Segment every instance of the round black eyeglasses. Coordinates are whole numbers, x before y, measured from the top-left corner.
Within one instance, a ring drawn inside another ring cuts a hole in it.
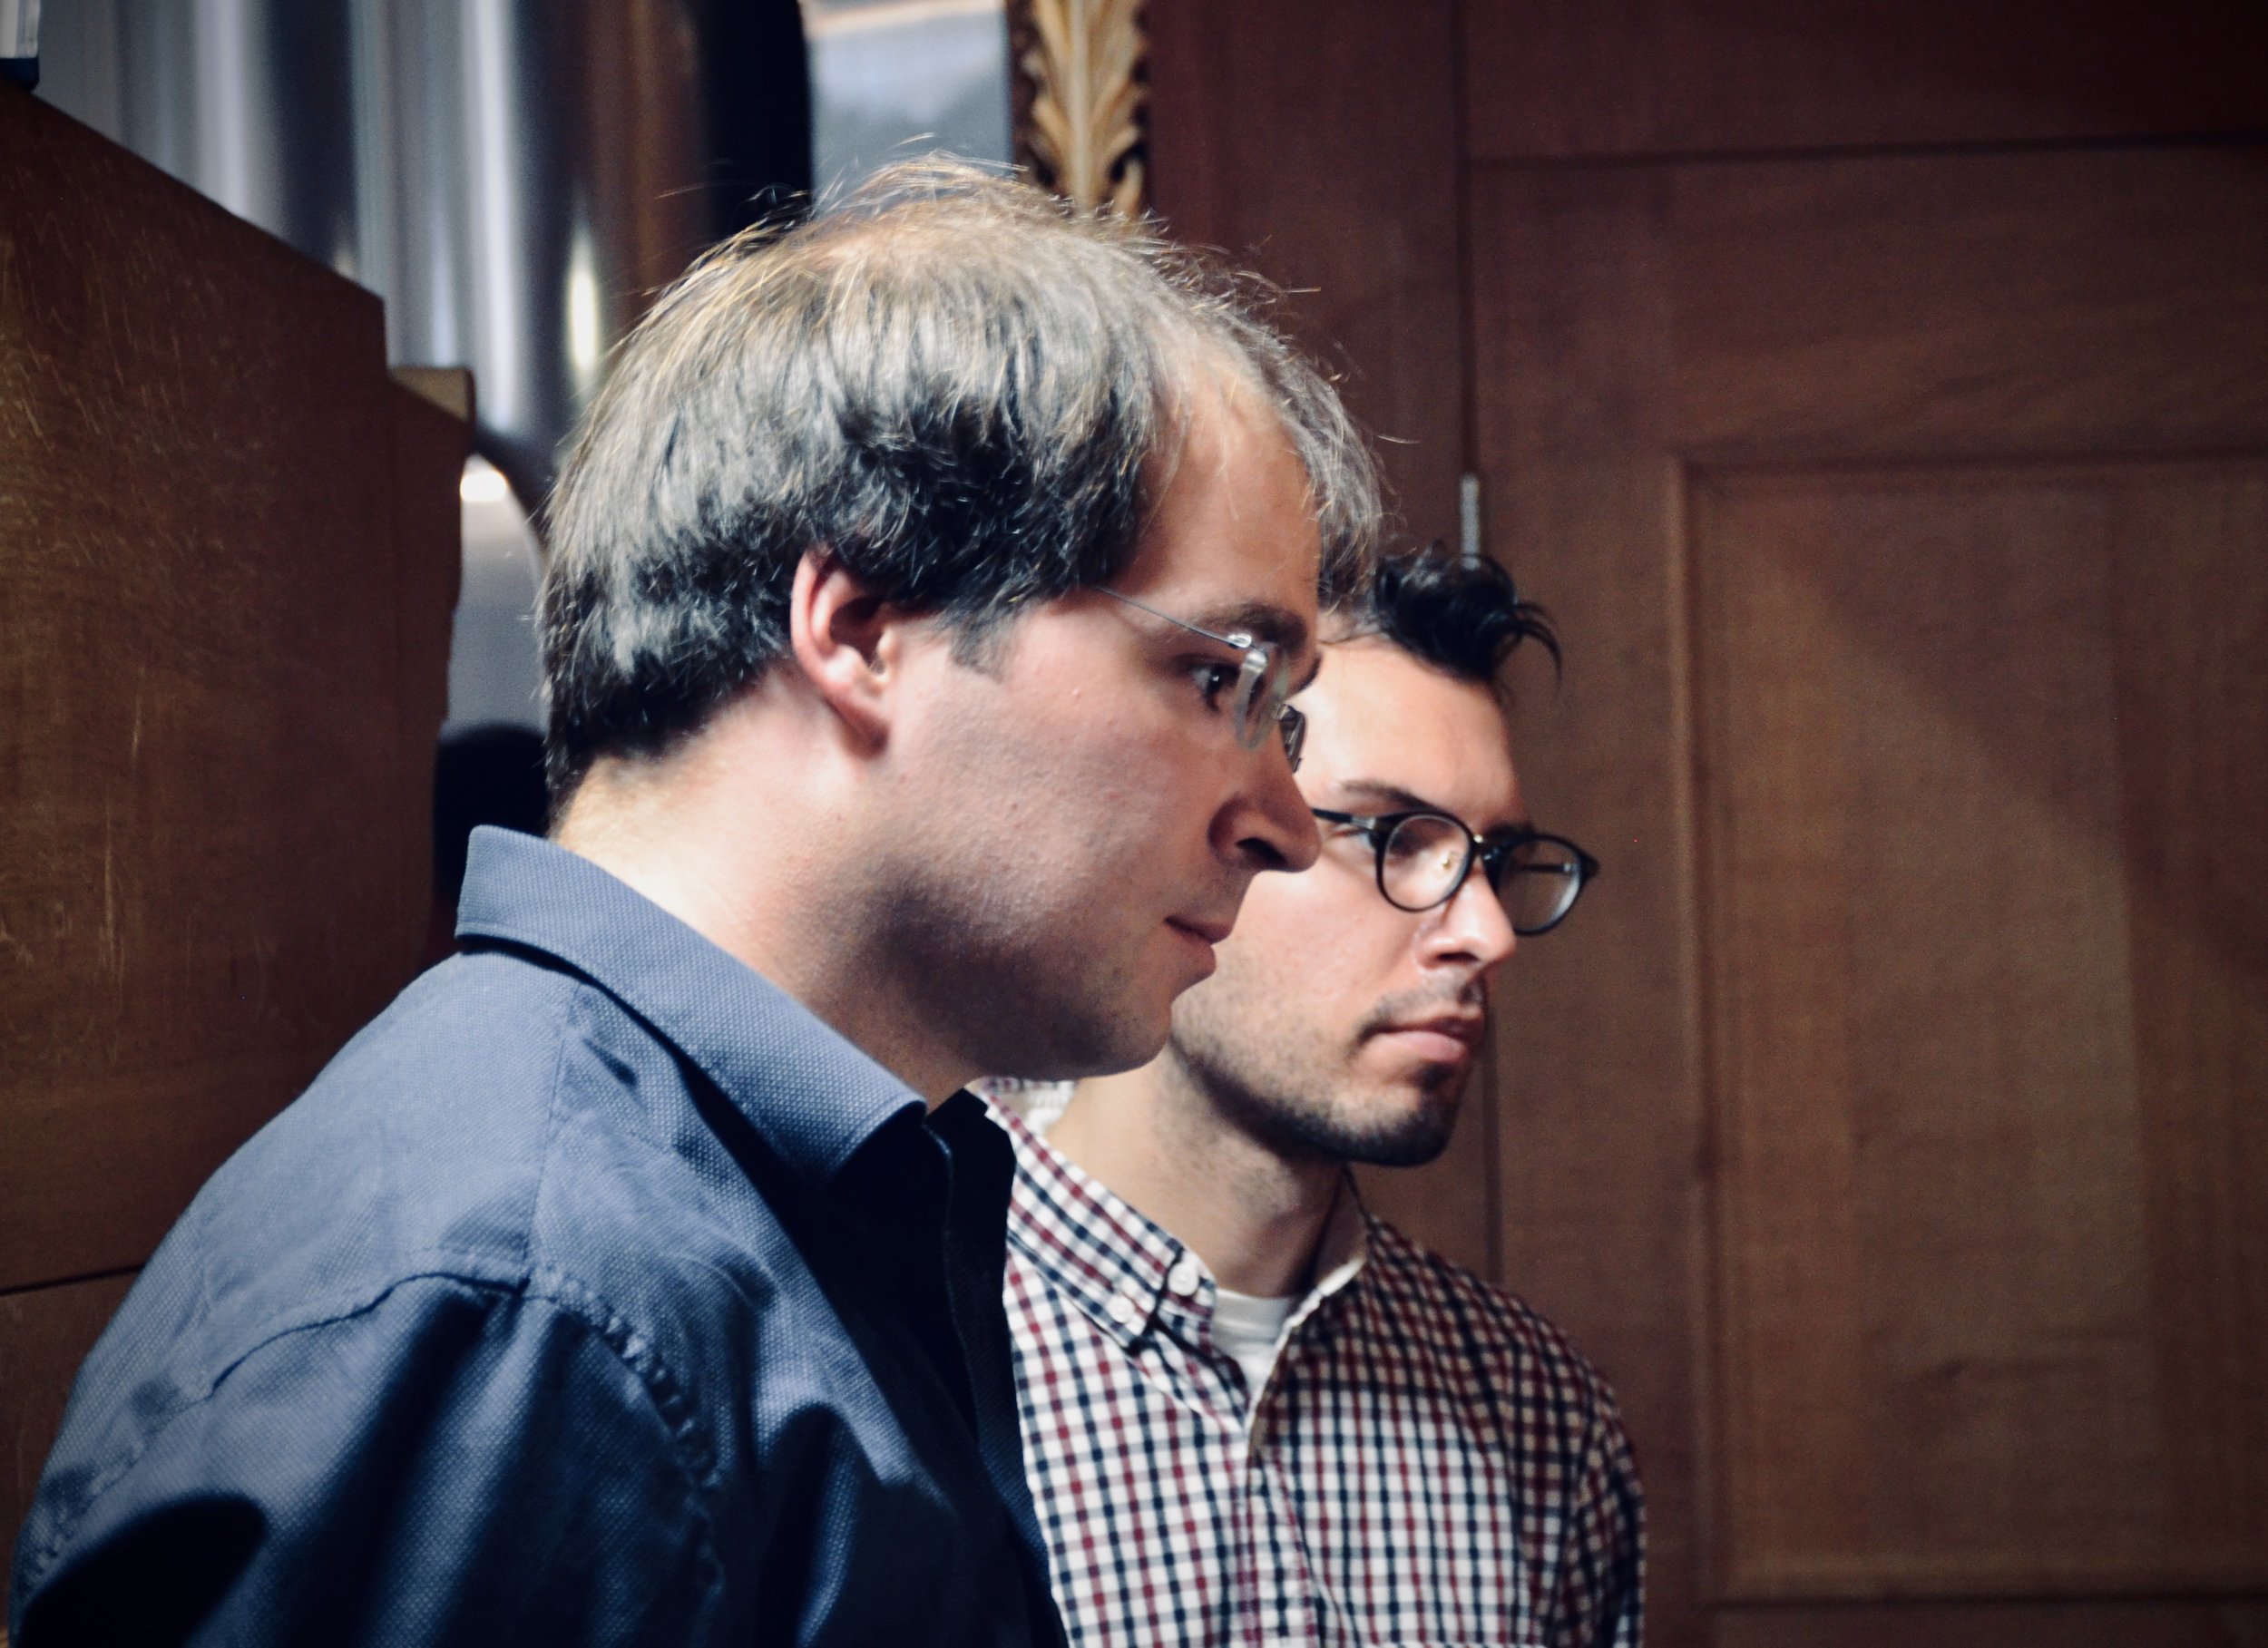
[[[1377,885],[1389,904],[1414,913],[1444,905],[1459,892],[1477,859],[1517,935],[1534,936],[1549,931],[1566,918],[1586,884],[1598,874],[1600,863],[1578,845],[1561,837],[1523,829],[1508,831],[1483,841],[1453,814],[1421,809],[1368,816],[1311,807],[1314,817],[1364,834],[1375,848]]]

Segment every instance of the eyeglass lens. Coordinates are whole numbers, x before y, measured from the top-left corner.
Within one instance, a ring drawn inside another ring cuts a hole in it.
[[[1303,712],[1286,706],[1277,713],[1279,732],[1291,770],[1295,774],[1300,768],[1307,722]]]
[[[1452,896],[1461,883],[1477,844],[1463,824],[1444,815],[1419,814],[1401,820],[1380,850],[1380,885],[1389,901],[1412,912],[1431,909]],[[1516,932],[1526,934],[1546,931],[1564,915],[1581,888],[1582,873],[1575,853],[1561,843],[1528,837],[1489,854],[1491,881]]]
[[[1305,717],[1285,706],[1285,670],[1277,663],[1270,648],[1248,645],[1240,671],[1234,707],[1237,738],[1246,749],[1258,748],[1272,726],[1282,742],[1293,771],[1297,770],[1304,744]],[[1231,639],[1243,645],[1243,637]]]
[[[1257,748],[1268,731],[1265,723],[1270,658],[1267,652],[1260,648],[1246,646],[1237,680],[1234,706],[1237,736],[1246,749]],[[1243,638],[1231,638],[1241,642]]]

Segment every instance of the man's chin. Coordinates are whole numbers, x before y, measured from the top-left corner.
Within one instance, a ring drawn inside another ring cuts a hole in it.
[[[1391,1095],[1375,1095],[1351,1115],[1344,1109],[1333,1115],[1286,1107],[1267,1118],[1265,1128],[1277,1148],[1288,1155],[1381,1166],[1400,1167],[1422,1165],[1441,1156],[1453,1134],[1462,1082],[1451,1091],[1401,1088]]]
[[[1147,1015],[1119,1011],[1105,1015],[1080,1015],[1074,1022],[1059,1022],[1054,1033],[1044,1038],[1022,1037],[1017,1056],[1021,1068],[991,1072],[1029,1080],[1066,1082],[1121,1073],[1148,1065],[1164,1048],[1170,1028],[1169,1014],[1162,1008]]]
[[[1374,1133],[1354,1142],[1346,1159],[1365,1165],[1386,1167],[1415,1167],[1431,1163],[1444,1153],[1452,1136],[1458,1110],[1453,1103],[1443,1108],[1424,1110],[1397,1127]]]

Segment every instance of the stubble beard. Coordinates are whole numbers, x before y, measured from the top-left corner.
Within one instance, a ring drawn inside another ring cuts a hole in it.
[[[892,961],[912,980],[905,987],[927,1019],[949,1029],[958,1045],[984,1074],[1041,1080],[1065,1080],[1131,1068],[1146,1061],[1157,1048],[1156,1033],[1128,1009],[1137,982],[1127,967],[1083,944],[1046,945],[1034,936],[1061,930],[1063,922],[1003,879],[947,879],[939,883],[911,878],[892,897]]]
[[[1360,1051],[1381,1029],[1444,1005],[1437,992],[1422,992],[1382,1000],[1351,1038],[1327,1050],[1315,1029],[1230,1013],[1226,1022],[1186,998],[1168,1047],[1187,1082],[1237,1127],[1286,1161],[1416,1167],[1438,1158],[1450,1142],[1471,1065],[1426,1066],[1417,1081],[1416,1104],[1401,1102],[1406,1089],[1397,1083],[1391,1104],[1352,1074]]]

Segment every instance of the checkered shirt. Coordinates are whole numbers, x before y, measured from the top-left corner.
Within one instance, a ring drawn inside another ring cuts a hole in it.
[[[1639,1484],[1610,1390],[1556,1330],[1517,1300],[1417,1247],[1344,1195],[1325,1239],[1318,1282],[1293,1311],[1279,1357],[1257,1401],[1248,1403],[1242,1370],[1210,1337],[1217,1283],[1192,1252],[1070,1163],[1018,1116],[995,1105],[1018,1152],[1005,1294],[1014,1342],[1026,1464],[1051,1555],[1053,1588],[1072,1644],[1606,1644],[1634,1648],[1639,1640],[1643,1517]]]

